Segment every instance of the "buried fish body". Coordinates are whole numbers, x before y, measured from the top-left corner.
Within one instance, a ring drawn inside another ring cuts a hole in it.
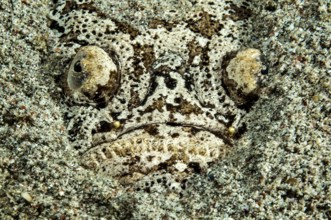
[[[239,137],[244,129],[241,119],[258,98],[261,80],[265,71],[261,51],[251,48],[245,49],[240,40],[240,31],[247,17],[238,16],[229,3],[220,2],[213,5],[200,1],[196,4],[183,1],[177,6],[170,6],[165,3],[157,3],[156,9],[146,6],[129,7],[123,14],[117,12],[126,5],[114,5],[108,14],[95,3],[88,1],[58,1],[54,10],[50,15],[51,27],[58,36],[58,47],[61,54],[62,63],[68,63],[64,76],[63,85],[69,100],[68,127],[73,146],[81,153],[81,161],[84,166],[95,171],[97,175],[107,175],[118,179],[123,185],[146,190],[179,189],[184,180],[193,173],[205,172],[210,164],[225,156],[233,144],[235,138]]]

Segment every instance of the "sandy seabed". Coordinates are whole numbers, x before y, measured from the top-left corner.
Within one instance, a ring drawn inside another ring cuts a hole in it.
[[[249,6],[253,13],[248,22],[252,33],[244,39],[251,47],[258,48],[266,55],[269,66],[268,92],[261,96],[244,120],[247,125],[247,131],[235,145],[232,153],[225,159],[212,166],[207,174],[193,176],[189,181],[187,189],[180,195],[172,193],[118,192],[118,183],[110,178],[94,178],[91,172],[80,167],[76,152],[71,147],[65,124],[63,94],[59,81],[59,77],[52,73],[55,61],[50,59],[55,40],[49,27],[50,23],[47,16],[52,6],[50,2],[41,0],[35,1],[30,0],[12,1],[3,0],[0,4],[0,185],[0,219],[7,219],[331,219],[331,57],[330,53],[331,35],[331,4],[329,0],[307,1],[291,1],[287,0],[273,1],[253,1]]]

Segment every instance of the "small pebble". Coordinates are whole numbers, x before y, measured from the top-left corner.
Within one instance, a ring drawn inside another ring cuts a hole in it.
[[[23,192],[21,195],[27,202],[31,203],[33,199],[31,195],[27,192]]]

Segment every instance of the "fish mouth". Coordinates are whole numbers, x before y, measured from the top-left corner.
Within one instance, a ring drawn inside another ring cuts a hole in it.
[[[178,128],[182,128],[182,130],[189,131],[193,137],[196,133],[204,131],[203,132],[214,134],[215,138],[219,138],[223,140],[223,142],[229,145],[233,145],[233,141],[227,131],[221,130],[219,128],[207,127],[202,125],[196,124],[186,123],[170,122],[167,122],[163,123],[150,123],[130,128],[121,133],[118,137],[122,137],[122,136],[132,132],[135,130],[139,130],[142,129],[149,134],[155,136],[163,136],[159,134],[161,130],[162,134],[165,131],[162,131],[162,127],[173,128],[173,129]],[[172,135],[175,137],[181,135],[179,134],[175,134],[177,135]]]
[[[167,120],[161,119],[153,121],[148,122],[148,119],[146,118],[137,123],[138,120],[135,117],[134,120],[124,120],[114,121],[111,123],[104,121],[100,123],[98,127],[93,133],[93,144],[92,148],[105,143],[110,143],[128,136],[136,130],[142,130],[152,136],[162,137],[161,133],[165,133],[165,131],[182,128],[180,129],[192,132],[190,135],[193,136],[198,132],[204,132],[209,133],[218,139],[221,139],[225,144],[230,145],[234,145],[234,139],[238,139],[245,130],[245,126],[237,127],[235,129],[235,133],[230,133],[228,128],[232,127],[232,121],[225,123],[221,123],[215,119],[215,120],[208,119],[204,118],[197,118],[188,119],[184,118],[183,119]],[[162,127],[166,128],[168,129],[163,130]],[[173,136],[180,136],[180,132],[179,134]]]
[[[84,166],[97,172],[109,176],[117,177],[132,176],[135,172],[146,176],[150,173],[164,171],[168,173],[188,173],[206,170],[210,164],[227,154],[231,145],[225,142],[223,138],[206,129],[187,125],[167,123],[162,125],[158,123],[145,125],[141,127],[129,130],[121,134],[114,140],[110,141],[106,141],[93,147],[82,154],[82,162]]]

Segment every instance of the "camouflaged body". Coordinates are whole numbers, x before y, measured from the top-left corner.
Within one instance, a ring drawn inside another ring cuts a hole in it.
[[[62,76],[69,108],[67,116],[68,130],[72,138],[72,144],[81,154],[81,161],[84,166],[95,171],[96,175],[107,175],[116,178],[122,183],[136,189],[157,190],[164,188],[179,189],[187,177],[194,173],[205,172],[210,164],[223,157],[233,144],[233,140],[241,135],[244,128],[241,121],[248,108],[257,97],[259,75],[263,67],[259,51],[255,49],[243,50],[241,38],[245,28],[245,20],[251,15],[246,3],[234,4],[228,1],[177,1],[171,4],[157,1],[77,1],[58,1],[50,16],[51,22],[50,26],[58,36],[58,43],[54,49],[64,69]]]

